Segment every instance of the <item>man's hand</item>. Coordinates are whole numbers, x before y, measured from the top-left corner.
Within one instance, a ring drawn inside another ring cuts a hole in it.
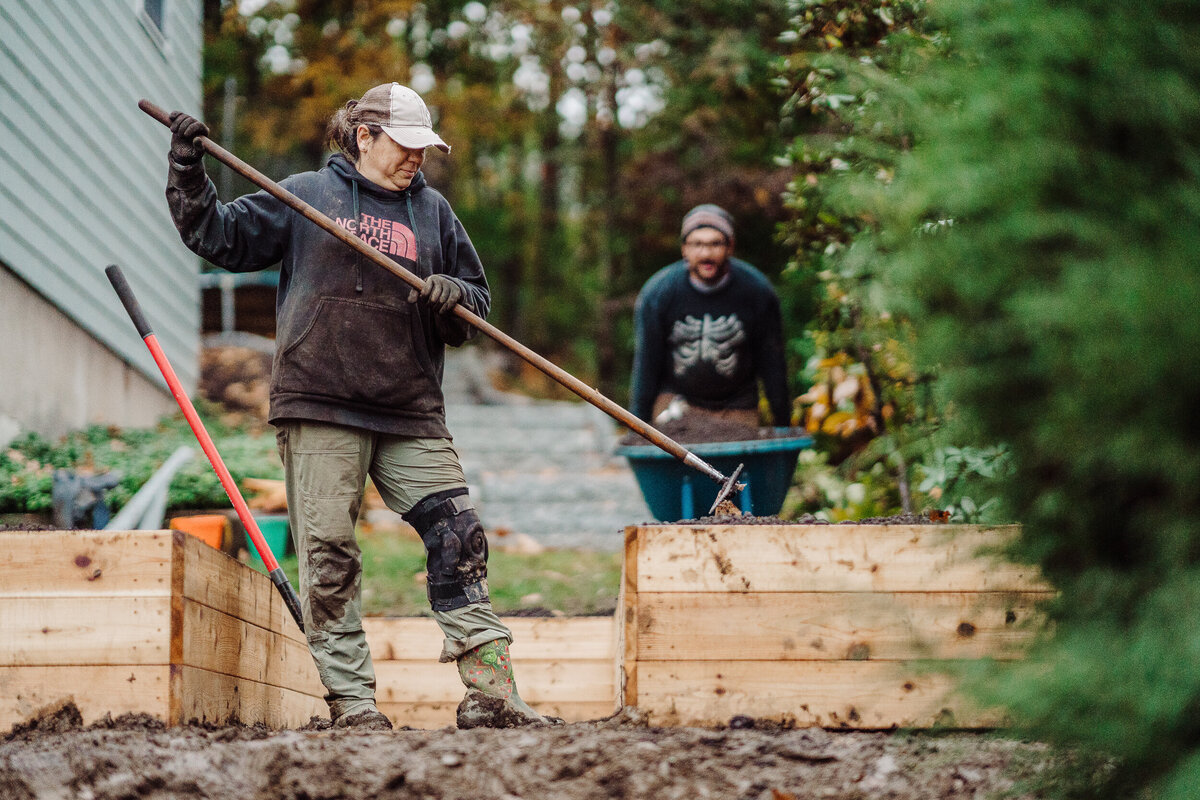
[[[425,279],[424,288],[419,292],[414,288],[409,295],[409,302],[416,302],[418,298],[440,313],[445,314],[450,312],[463,296],[463,291],[460,285],[454,280],[444,275],[434,274]]]
[[[170,159],[179,166],[188,166],[196,164],[201,160],[204,151],[194,144],[194,139],[199,136],[209,136],[209,128],[203,123],[191,116],[179,111],[172,111],[168,116],[172,133],[172,140],[170,152]]]

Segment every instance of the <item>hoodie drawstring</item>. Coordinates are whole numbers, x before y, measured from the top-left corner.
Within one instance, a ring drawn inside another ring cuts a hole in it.
[[[360,208],[359,199],[358,185],[356,181],[351,180],[353,204],[353,213],[356,227],[361,230]],[[362,272],[361,261],[362,257],[361,253],[355,250],[356,292],[363,293]],[[411,207],[410,212],[411,217]]]
[[[419,267],[420,259],[419,235],[413,211],[410,192],[406,190],[405,195],[408,216],[414,239],[414,243],[416,250],[414,261]]]

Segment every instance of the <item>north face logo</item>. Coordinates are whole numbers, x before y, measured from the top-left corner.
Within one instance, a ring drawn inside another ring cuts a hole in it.
[[[405,258],[413,261],[417,261],[417,250],[415,237],[411,229],[402,223],[363,213],[360,220],[339,217],[336,221],[338,225],[354,234],[371,246],[386,254]]]

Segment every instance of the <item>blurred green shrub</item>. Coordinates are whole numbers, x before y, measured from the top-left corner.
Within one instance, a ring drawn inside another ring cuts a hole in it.
[[[115,470],[123,475],[119,484],[105,495],[111,510],[119,510],[181,444],[191,446],[197,455],[174,476],[168,494],[168,509],[228,508],[230,501],[181,413],[161,419],[152,429],[123,429],[106,426],[91,426],[52,442],[34,433],[24,434],[0,451],[0,513],[46,513],[52,508],[52,475],[57,468],[91,474],[100,474]],[[245,416],[221,414],[218,408],[197,400],[199,415],[236,482],[248,477],[283,478],[272,429]]]
[[[1193,5],[1156,0],[1135,4],[1089,0],[974,2],[947,0],[934,8],[954,45],[955,57],[935,63],[912,83],[927,110],[916,129],[916,146],[898,163],[879,236],[887,267],[908,294],[923,368],[939,370],[939,387],[954,410],[955,439],[981,448],[1002,441],[1012,465],[1001,500],[1024,528],[1017,555],[1039,565],[1061,593],[1053,609],[1054,633],[1028,661],[998,669],[979,685],[989,700],[1004,701],[1032,735],[1115,757],[1103,783],[1079,787],[1077,797],[1195,799],[1200,781],[1200,488],[1200,269],[1200,28]]]
[[[807,360],[802,376],[807,389],[797,400],[796,414],[846,486],[872,486],[870,503],[842,504],[839,496],[831,496],[830,516],[869,510],[868,517],[920,510],[938,499],[913,489],[922,464],[943,441],[938,437],[942,414],[931,388],[936,372],[916,366],[911,355],[916,333],[897,298],[895,283],[884,267],[889,249],[881,237],[882,213],[897,166],[914,146],[914,132],[924,111],[923,99],[908,86],[912,78],[946,55],[946,39],[929,21],[924,0],[792,0],[789,56],[781,62],[778,82],[786,97],[781,113],[796,135],[781,158],[794,172],[784,199],[791,216],[779,234],[793,255],[784,276],[783,305],[816,291],[818,312],[803,336],[788,343],[793,355]]]

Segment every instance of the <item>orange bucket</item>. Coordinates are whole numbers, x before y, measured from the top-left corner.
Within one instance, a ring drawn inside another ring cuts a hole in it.
[[[229,526],[229,520],[224,515],[195,515],[197,516],[177,517],[170,519],[169,527],[174,530],[181,530],[198,538],[216,549],[222,549]]]

